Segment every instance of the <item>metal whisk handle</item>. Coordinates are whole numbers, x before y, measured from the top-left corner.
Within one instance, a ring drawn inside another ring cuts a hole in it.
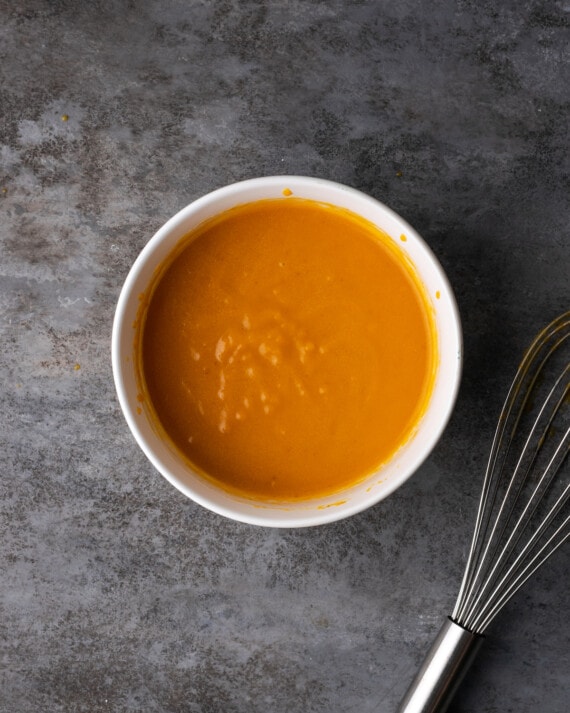
[[[465,629],[448,618],[443,625],[414,680],[408,690],[398,709],[398,713],[444,713],[484,639],[483,635],[473,633]]]

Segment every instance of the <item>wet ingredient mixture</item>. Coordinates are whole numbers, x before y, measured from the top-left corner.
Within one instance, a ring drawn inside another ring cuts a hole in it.
[[[261,500],[298,500],[333,494],[363,479],[389,458],[410,437],[426,405],[432,387],[436,355],[433,316],[418,280],[402,252],[372,225],[345,210],[289,196],[239,206],[204,224],[187,237],[173,259],[162,269],[150,294],[143,325],[140,367],[143,395],[163,430],[195,468],[230,491]]]

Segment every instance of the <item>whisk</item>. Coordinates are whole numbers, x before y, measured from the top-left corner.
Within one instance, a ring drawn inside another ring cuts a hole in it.
[[[527,580],[570,537],[569,486],[568,468],[564,469],[570,446],[570,312],[566,312],[548,325],[536,338],[527,351],[513,381],[500,415],[485,474],[470,552],[455,608],[442,627],[425,660],[398,709],[398,713],[443,713],[447,708],[462,678],[482,643],[485,630],[501,609]]]

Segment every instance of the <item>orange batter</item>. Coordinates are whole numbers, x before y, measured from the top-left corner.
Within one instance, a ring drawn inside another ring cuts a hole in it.
[[[369,223],[344,210],[306,200],[290,197],[255,202],[234,208],[201,226],[187,237],[171,262],[163,267],[150,294],[143,324],[141,357],[142,389],[165,432],[196,469],[225,488],[251,498],[276,501],[307,499],[339,491],[369,475],[410,437],[432,390],[436,350],[433,317],[415,273],[399,248]]]

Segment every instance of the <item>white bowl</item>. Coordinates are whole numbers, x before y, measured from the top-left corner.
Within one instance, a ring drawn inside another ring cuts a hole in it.
[[[194,501],[219,514],[246,523],[276,527],[303,527],[332,522],[360,512],[388,496],[408,479],[428,456],[440,437],[452,412],[459,386],[462,362],[462,342],[460,320],[451,287],[439,263],[429,248],[412,227],[385,205],[354,189],[322,179],[292,176],[277,176],[247,180],[221,188],[195,201],[171,218],[152,238],[136,260],[124,284],[117,306],[113,328],[112,345],[113,372],[119,401],[128,424],[137,442],[157,470],[179,490]],[[434,385],[430,400],[413,437],[379,470],[356,485],[330,496],[308,501],[276,504],[257,502],[226,492],[191,469],[186,461],[169,442],[158,434],[149,416],[137,398],[140,392],[135,366],[134,344],[136,323],[140,305],[139,297],[149,286],[156,268],[165,260],[183,237],[205,220],[237,205],[268,198],[282,198],[284,189],[290,189],[294,196],[331,204],[352,211],[379,227],[413,263],[432,304],[438,342],[438,360]]]

